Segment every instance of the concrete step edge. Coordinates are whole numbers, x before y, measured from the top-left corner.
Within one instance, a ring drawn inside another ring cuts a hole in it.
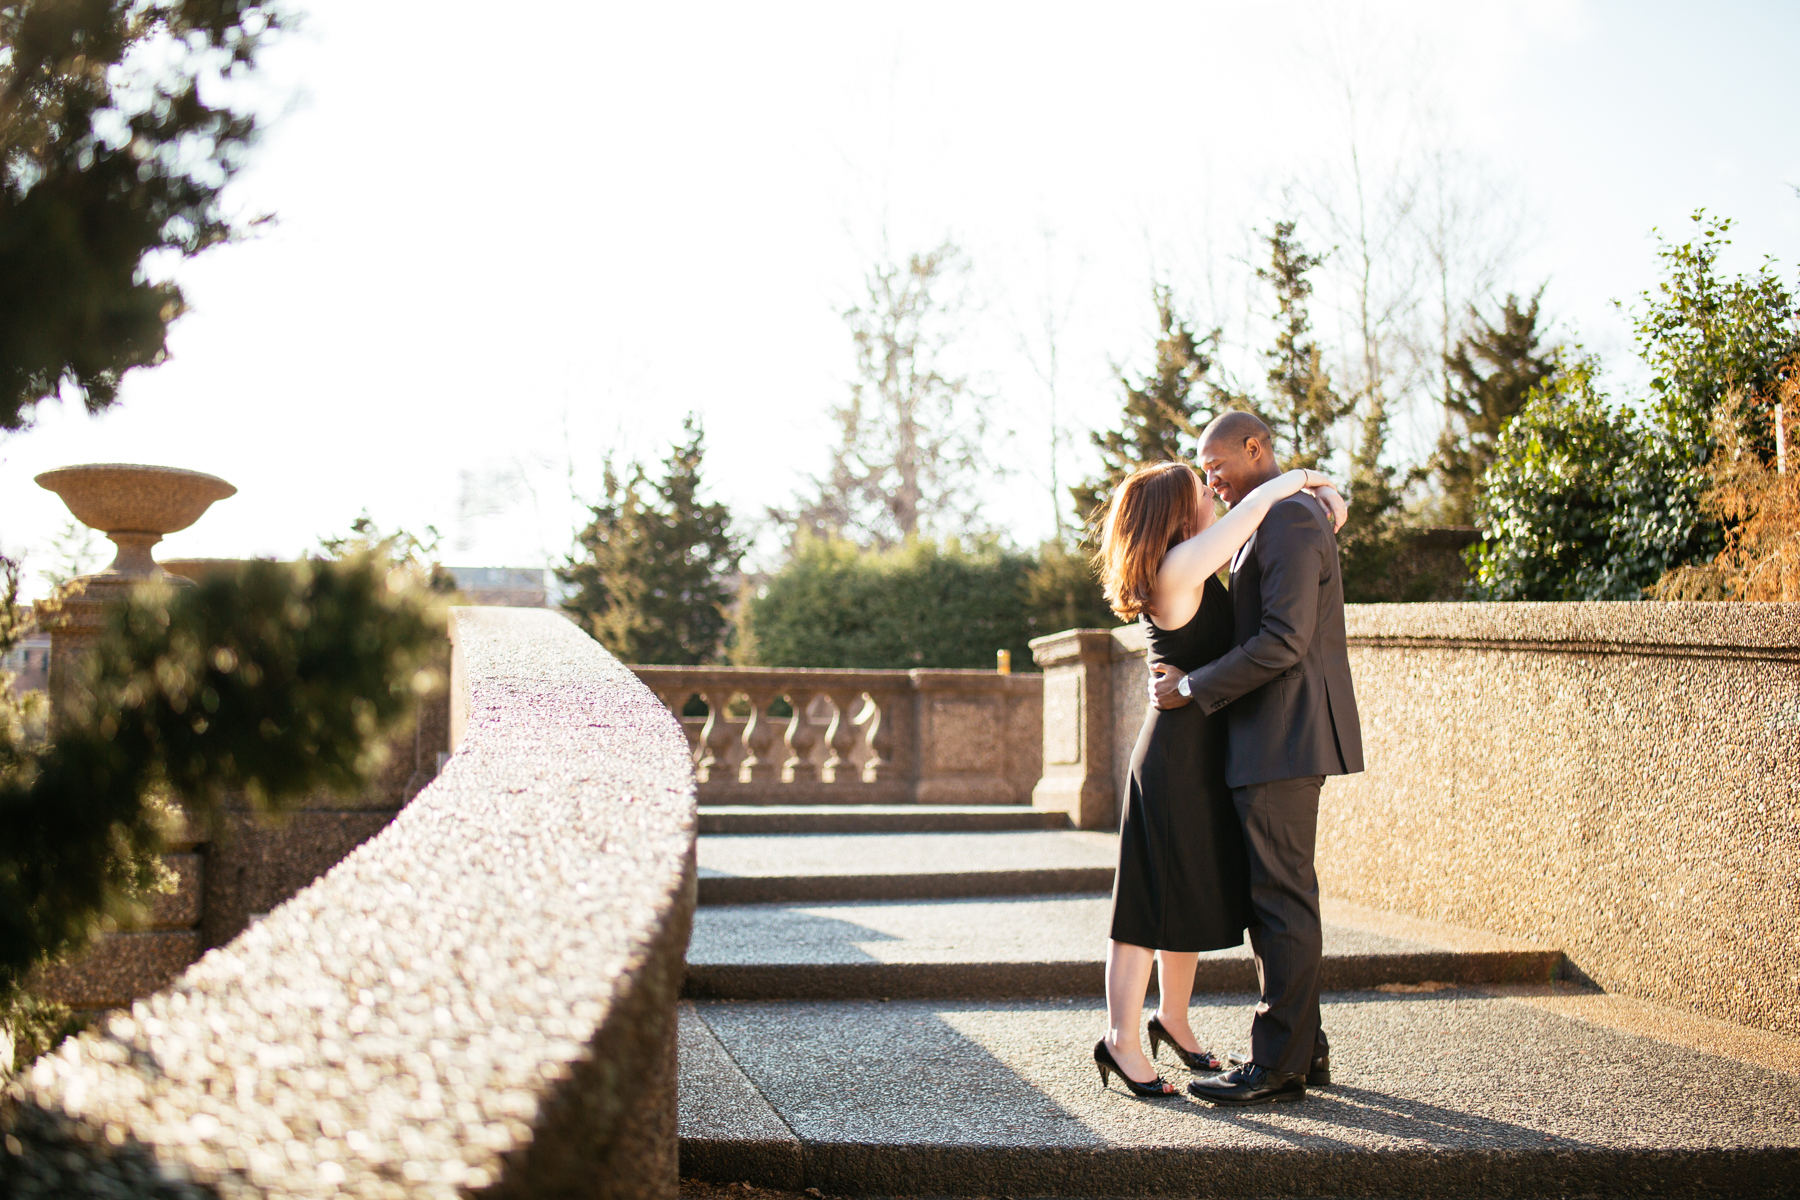
[[[702,905],[813,902],[841,900],[901,900],[1013,895],[1111,892],[1115,870],[1109,867],[1023,869],[1009,871],[770,876],[711,876],[698,879],[698,903]]]
[[[1800,1178],[1800,1150],[1788,1147],[1631,1149],[1560,1142],[1540,1149],[1490,1148],[1458,1150],[1400,1148],[1272,1150],[1199,1146],[995,1146],[802,1141],[800,1145],[804,1185],[831,1195],[915,1196],[1220,1197],[1455,1197],[1477,1200],[1538,1196],[1779,1197],[1791,1195]],[[745,1178],[752,1161],[735,1170],[729,1140],[683,1138],[682,1176],[792,1188],[788,1180]],[[728,1164],[718,1177],[700,1173],[716,1164]]]
[[[982,832],[1024,830],[1055,830],[1072,828],[1066,813],[1015,805],[969,806],[887,805],[852,806],[848,805],[785,806],[701,805],[698,811],[698,830],[701,835],[811,833]]]
[[[1008,999],[1104,995],[1104,963],[1097,961],[1033,962],[770,964],[688,964],[681,995],[696,1000]],[[1433,981],[1463,985],[1548,983],[1560,975],[1564,957],[1557,951],[1423,951],[1387,954],[1326,956],[1321,963],[1321,988],[1330,991],[1367,990],[1390,984],[1415,985]],[[1199,993],[1255,992],[1258,985],[1253,961],[1247,958],[1201,959],[1194,988]]]

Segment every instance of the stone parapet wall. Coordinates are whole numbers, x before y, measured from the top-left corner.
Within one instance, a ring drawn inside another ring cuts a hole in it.
[[[1369,770],[1328,782],[1322,799],[1318,860],[1322,888],[1332,897],[1562,947],[1574,969],[1606,989],[1777,1032],[1800,1032],[1800,605],[1627,603],[1351,605],[1346,617]],[[1141,630],[1106,631],[1111,736],[1094,751],[1116,797],[1147,704]]]
[[[325,875],[159,992],[42,1058],[7,1091],[1,1112],[0,1195],[676,1197],[675,1007],[694,901],[694,785],[685,739],[664,706],[584,633],[546,610],[453,609],[460,744],[440,775],[384,828]]]
[[[1369,771],[1328,784],[1322,805],[1319,860],[1323,887],[1340,898],[1558,945],[1578,971],[1607,989],[1782,1033],[1800,1032],[1800,605],[1626,603],[1351,606],[1347,620]]]

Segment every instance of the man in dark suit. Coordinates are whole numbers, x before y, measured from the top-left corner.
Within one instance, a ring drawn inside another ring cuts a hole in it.
[[[1253,919],[1250,935],[1262,989],[1252,1026],[1249,1060],[1232,1071],[1189,1084],[1190,1093],[1218,1104],[1243,1104],[1302,1098],[1308,1082],[1329,1083],[1328,1044],[1320,1025],[1319,978],[1321,951],[1319,896],[1314,864],[1318,803],[1324,777],[1363,770],[1360,730],[1348,661],[1342,584],[1332,523],[1318,502],[1304,491],[1276,504],[1232,563],[1230,589],[1235,615],[1235,648],[1187,676],[1169,673],[1154,680],[1152,696],[1161,708],[1192,702],[1211,712],[1227,710],[1226,773],[1249,852]],[[1271,430],[1251,413],[1230,412],[1213,421],[1203,435],[1199,452],[1208,483],[1232,505],[1277,473]]]

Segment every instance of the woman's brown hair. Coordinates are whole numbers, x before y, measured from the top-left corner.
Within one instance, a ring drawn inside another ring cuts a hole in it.
[[[1197,475],[1185,462],[1169,461],[1141,467],[1116,486],[1104,518],[1101,546],[1094,559],[1108,603],[1116,615],[1126,620],[1136,619],[1148,605],[1158,570],[1168,551],[1198,527],[1200,517]]]

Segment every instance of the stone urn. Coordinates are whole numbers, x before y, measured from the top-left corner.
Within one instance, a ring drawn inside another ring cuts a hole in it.
[[[130,464],[88,464],[58,468],[35,476],[37,484],[58,494],[78,521],[105,534],[118,548],[112,563],[100,571],[76,580],[81,586],[73,594],[37,605],[38,624],[51,634],[50,692],[54,711],[64,709],[79,660],[103,629],[105,606],[124,598],[134,586],[149,582],[192,587],[192,580],[165,572],[153,559],[150,549],[165,536],[191,527],[214,502],[235,495],[237,488],[214,475],[176,468]]]

